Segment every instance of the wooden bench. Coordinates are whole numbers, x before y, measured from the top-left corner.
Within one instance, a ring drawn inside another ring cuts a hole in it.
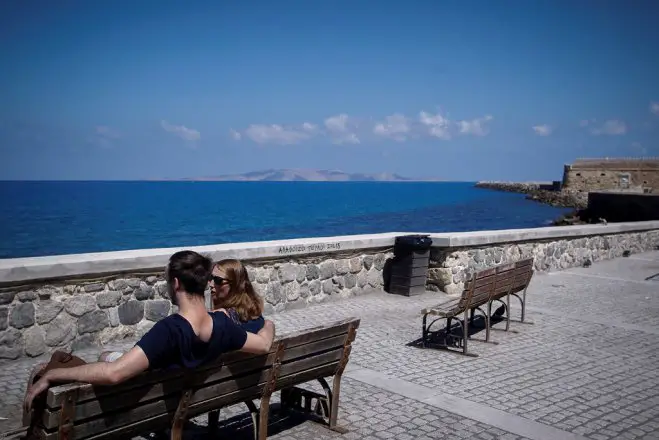
[[[510,295],[515,296],[520,300],[522,308],[522,318],[520,322],[524,322],[526,298],[526,290],[533,274],[533,259],[527,259],[486,269],[474,273],[466,283],[460,296],[422,310],[422,346],[451,350],[453,347],[460,348],[463,355],[478,356],[468,351],[469,325],[474,319],[476,311],[480,311],[484,318],[486,334],[485,342],[490,342],[490,335],[492,315],[492,306],[494,302],[500,302],[505,305],[506,330],[509,330],[510,316]],[[443,343],[437,343],[432,340],[433,333],[430,328],[439,320],[446,320]],[[454,320],[459,323],[460,335],[453,335],[451,325]],[[435,317],[428,325],[428,319],[429,315]],[[506,304],[501,300],[506,297]],[[487,304],[487,311],[482,309]],[[523,296],[518,296],[521,291]]]
[[[267,439],[268,412],[271,395],[278,390],[282,391],[282,407],[308,409],[322,416],[330,429],[341,430],[337,424],[341,377],[348,362],[351,349],[360,320],[355,317],[324,326],[277,338],[268,355],[255,355],[236,352],[224,355],[216,362],[191,370],[180,369],[148,372],[116,386],[97,386],[75,383],[50,388],[47,393],[42,427],[37,433],[43,440],[91,440],[132,436],[171,428],[171,439],[180,439],[185,421],[208,412],[210,430],[217,428],[220,408],[244,402],[250,411],[254,425],[254,439]],[[326,395],[305,392],[294,386],[313,380],[320,380]],[[334,376],[332,387],[328,386],[325,377]],[[316,400],[315,408],[311,408],[310,400]],[[253,403],[260,398],[259,408]]]

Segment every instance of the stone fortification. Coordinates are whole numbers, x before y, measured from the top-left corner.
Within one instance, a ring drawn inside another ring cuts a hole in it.
[[[604,190],[621,189],[629,190],[634,189],[640,192],[645,191],[659,191],[659,158],[600,158],[598,159],[580,159],[569,165],[565,165],[562,184],[564,188],[576,191],[588,192]]]

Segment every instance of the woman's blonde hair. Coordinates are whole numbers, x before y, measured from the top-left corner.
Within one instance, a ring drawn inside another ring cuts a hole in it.
[[[213,304],[214,308],[223,308],[227,309],[232,308],[237,312],[242,321],[247,321],[262,315],[264,305],[263,300],[256,292],[248,276],[247,270],[240,261],[233,259],[227,259],[216,262],[215,266],[224,274],[224,279],[228,282],[230,287],[229,294],[224,298],[219,298],[217,303]]]

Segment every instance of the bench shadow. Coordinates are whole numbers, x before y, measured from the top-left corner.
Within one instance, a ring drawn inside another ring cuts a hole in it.
[[[253,440],[254,438],[252,419],[248,411],[220,421],[217,430],[211,431],[208,426],[191,420],[187,421],[183,430],[183,438],[187,440],[210,439],[222,438],[240,440]],[[279,434],[294,428],[308,421],[317,421],[314,416],[302,414],[297,412],[283,409],[279,403],[274,403],[270,405],[268,429],[268,437]],[[147,437],[152,440],[170,440],[170,431],[166,430],[151,434]],[[207,415],[201,415],[200,418],[204,418]]]
[[[432,331],[428,334],[430,339],[428,342],[431,344],[443,344],[446,339],[448,339],[448,345],[451,346],[451,340],[456,341],[462,337],[462,327],[457,323],[452,323],[450,330],[445,327],[436,331]],[[469,321],[468,334],[470,338],[481,333],[482,333],[482,339],[485,340],[485,317],[479,314],[476,314],[473,319]],[[491,328],[495,325],[506,321],[505,316],[493,315],[490,321]],[[406,344],[406,346],[418,348],[423,348],[422,339],[421,337]],[[474,340],[477,342],[480,340]]]

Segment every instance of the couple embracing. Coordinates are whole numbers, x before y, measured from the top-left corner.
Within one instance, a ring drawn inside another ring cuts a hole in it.
[[[170,300],[179,308],[178,313],[170,315],[159,321],[126,353],[110,352],[102,353],[98,363],[85,363],[82,359],[60,352],[55,353],[48,364],[39,365],[30,377],[24,403],[24,423],[33,427],[38,418],[45,392],[51,385],[69,382],[80,382],[98,385],[114,385],[125,381],[145,371],[178,368],[193,368],[215,360],[224,353],[238,350],[249,353],[264,354],[270,351],[275,335],[274,323],[263,319],[263,301],[256,293],[248,277],[245,267],[237,260],[225,260],[215,263],[209,258],[192,251],[180,251],[170,257],[165,274]],[[210,283],[212,304],[210,313],[206,308],[204,293]]]

